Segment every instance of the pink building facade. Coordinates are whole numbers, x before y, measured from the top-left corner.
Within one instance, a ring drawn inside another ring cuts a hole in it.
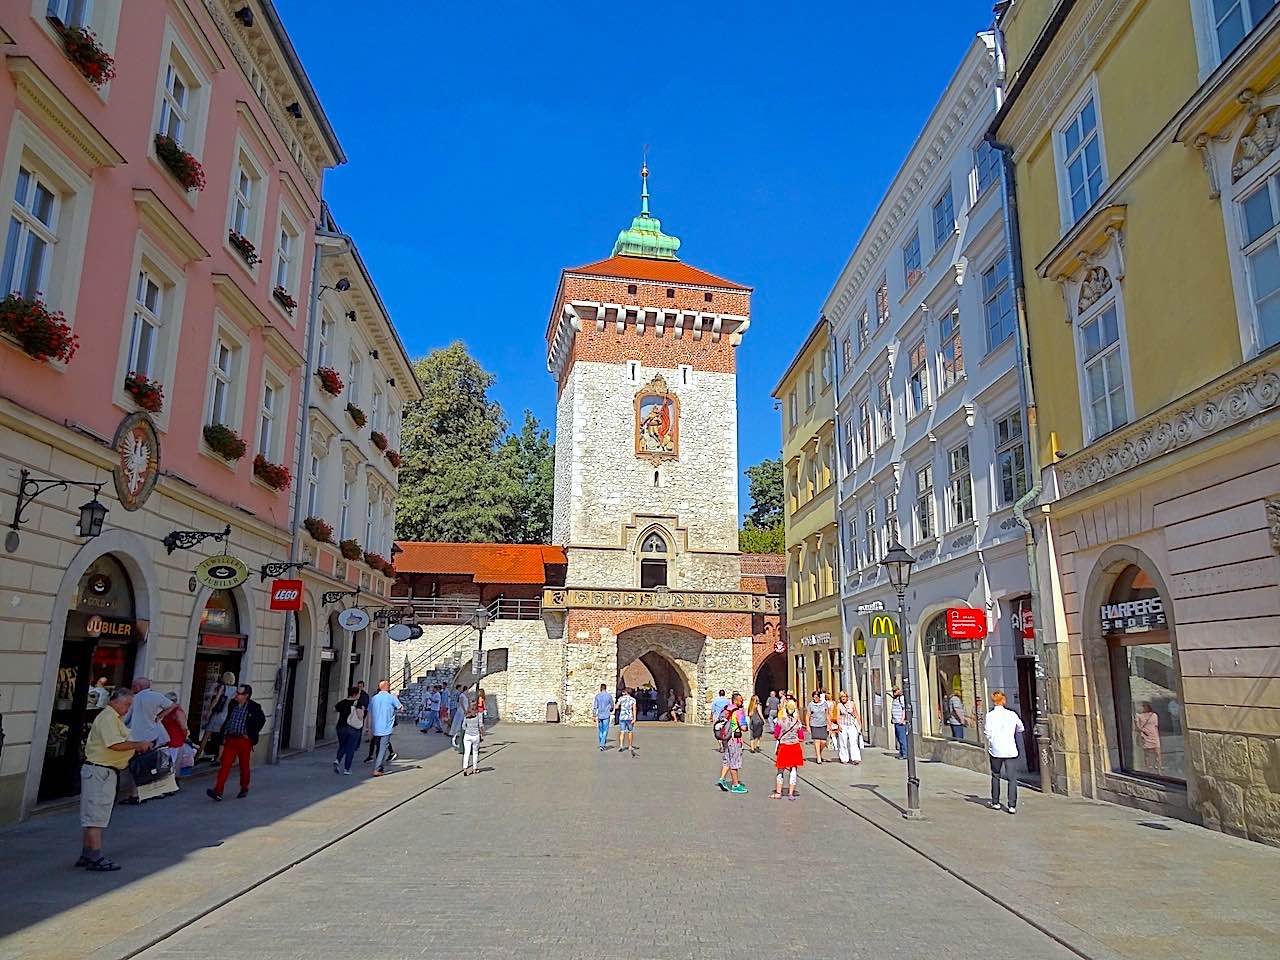
[[[0,711],[6,736],[0,759],[0,824],[77,791],[80,744],[94,713],[100,676],[108,688],[145,674],[160,691],[176,691],[196,728],[213,677],[233,671],[271,714],[286,613],[271,611],[259,566],[286,559],[293,530],[293,489],[277,468],[294,469],[300,432],[316,221],[321,220],[323,175],[346,158],[271,4],[196,0],[14,0],[0,8],[0,199],[4,221],[0,241],[0,478],[0,512],[5,525],[16,519],[22,476],[103,485],[95,498],[109,510],[100,536],[77,537],[78,506],[96,495],[84,487],[40,489],[0,554]],[[240,558],[253,574],[244,583],[222,590],[194,576],[200,560],[225,552]],[[221,531],[230,525],[230,538],[167,551],[162,540],[175,530]],[[375,572],[353,569],[347,579],[385,596],[387,582]],[[59,342],[58,313],[77,342],[73,353]],[[361,674],[383,669],[369,658]],[[411,380],[406,359],[395,371]]]

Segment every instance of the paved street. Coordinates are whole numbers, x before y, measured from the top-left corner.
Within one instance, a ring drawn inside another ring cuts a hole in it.
[[[1269,894],[1280,871],[1278,851],[1120,808],[1027,793],[1016,820],[974,804],[984,778],[939,764],[923,767],[928,821],[909,825],[896,815],[902,765],[872,750],[862,768],[809,765],[798,803],[767,800],[771,764],[763,757],[747,758],[748,797],[730,797],[713,788],[717,756],[708,731],[641,726],[639,758],[593,750],[591,731],[576,728],[501,726],[491,733],[480,776],[463,781],[443,740],[402,733],[402,772],[379,781],[332,776],[327,753],[295,758],[260,775],[250,801],[211,806],[197,782],[177,800],[119,811],[108,842],[127,869],[107,877],[73,871],[74,815],[56,813],[0,835],[0,880],[12,893],[0,924],[0,958],[214,958],[237,952],[264,958],[328,957],[351,953],[391,957],[500,955],[516,947],[528,957],[913,957],[999,953],[1035,957],[1275,957],[1280,937]],[[50,864],[33,882],[29,865],[42,860]],[[1165,866],[1176,848],[1180,867]]]

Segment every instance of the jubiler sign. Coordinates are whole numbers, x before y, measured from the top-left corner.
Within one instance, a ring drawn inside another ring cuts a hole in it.
[[[1161,597],[1148,598],[1115,604],[1105,604],[1100,608],[1101,624],[1104,633],[1134,633],[1167,628],[1167,622]]]

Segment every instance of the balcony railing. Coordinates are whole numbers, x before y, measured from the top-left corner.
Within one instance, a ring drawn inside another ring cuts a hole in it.
[[[408,600],[397,598],[399,602],[407,604],[413,608],[415,622],[421,625],[442,624],[464,624],[469,622],[479,602],[473,599],[442,598]],[[542,616],[542,602],[538,599],[504,599],[493,601],[487,605],[494,620],[536,620]]]

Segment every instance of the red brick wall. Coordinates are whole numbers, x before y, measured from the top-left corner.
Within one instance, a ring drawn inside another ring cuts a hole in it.
[[[578,643],[577,632],[584,631],[589,634],[588,642],[598,642],[600,628],[608,628],[616,635],[630,628],[647,625],[666,624],[685,627],[705,636],[716,638],[728,638],[752,635],[752,614],[706,613],[699,614],[656,612],[640,614],[634,611],[594,610],[573,610],[568,613],[566,625],[566,639]]]

